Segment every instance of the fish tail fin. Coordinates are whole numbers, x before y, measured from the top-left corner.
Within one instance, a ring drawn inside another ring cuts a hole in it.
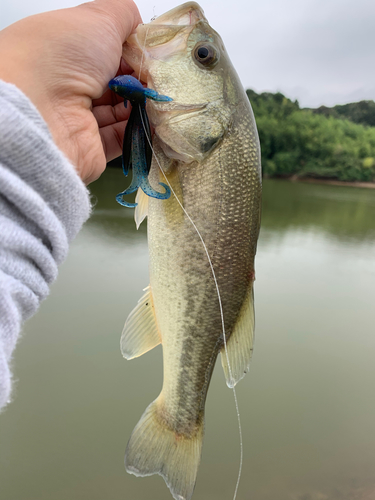
[[[159,398],[149,405],[133,431],[127,446],[125,457],[125,465],[127,472],[139,476],[158,474],[163,477],[175,500],[189,500],[193,494],[201,453],[204,430],[203,418],[194,435],[189,437],[177,434],[165,425],[159,416],[162,410],[162,404]]]

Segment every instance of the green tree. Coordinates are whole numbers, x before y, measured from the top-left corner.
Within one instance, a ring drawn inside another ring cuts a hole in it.
[[[252,104],[257,124],[261,145],[263,171],[265,176],[290,176],[331,178],[346,181],[375,181],[375,128],[354,123],[348,120],[335,118],[331,113],[316,113],[312,110],[300,109],[297,101],[293,102],[280,93],[266,93],[258,94],[251,90],[247,90],[247,94]]]

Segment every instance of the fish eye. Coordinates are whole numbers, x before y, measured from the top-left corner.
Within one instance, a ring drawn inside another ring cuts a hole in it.
[[[210,44],[206,43],[199,43],[195,48],[193,54],[195,60],[201,65],[205,67],[211,68],[219,61],[219,56],[218,52],[214,46]]]

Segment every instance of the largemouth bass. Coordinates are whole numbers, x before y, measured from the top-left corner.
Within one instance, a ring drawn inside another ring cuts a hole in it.
[[[232,388],[248,370],[253,347],[254,323],[253,288],[255,255],[260,223],[261,189],[260,149],[256,127],[250,104],[219,35],[211,28],[198,4],[189,2],[170,11],[148,24],[140,25],[124,46],[123,56],[149,88],[171,98],[171,102],[148,101],[147,112],[154,130],[154,155],[149,176],[150,184],[168,183],[172,191],[170,198],[163,200],[148,197],[139,189],[135,217],[138,225],[147,214],[150,264],[150,285],[126,322],[121,341],[123,355],[128,359],[139,356],[161,343],[163,348],[164,373],[162,390],[158,398],[150,404],[132,433],[126,450],[125,463],[127,471],[138,476],[161,474],[175,499],[188,500],[192,496],[200,460],[204,428],[204,406],[211,377],[217,356],[220,352],[227,385]],[[222,305],[222,314],[212,269],[215,275]],[[225,325],[225,347],[222,319]]]

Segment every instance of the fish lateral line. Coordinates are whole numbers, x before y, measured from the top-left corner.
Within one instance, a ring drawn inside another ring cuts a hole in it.
[[[171,194],[170,188],[164,183],[158,183],[164,188],[164,192],[156,191],[150,184],[148,178],[152,160],[152,151],[151,146],[147,138],[151,138],[151,130],[148,117],[146,110],[146,100],[149,99],[159,102],[171,102],[172,98],[160,94],[155,90],[143,87],[142,83],[134,77],[129,75],[123,75],[113,78],[109,83],[109,88],[124,99],[124,106],[127,107],[127,102],[130,101],[132,108],[126,128],[123,141],[122,160],[122,167],[124,175],[127,177],[131,167],[133,171],[132,180],[128,188],[116,196],[116,201],[123,206],[128,207],[135,207],[139,204],[126,201],[123,197],[128,194],[134,193],[139,187],[148,196],[163,200],[169,198]]]

